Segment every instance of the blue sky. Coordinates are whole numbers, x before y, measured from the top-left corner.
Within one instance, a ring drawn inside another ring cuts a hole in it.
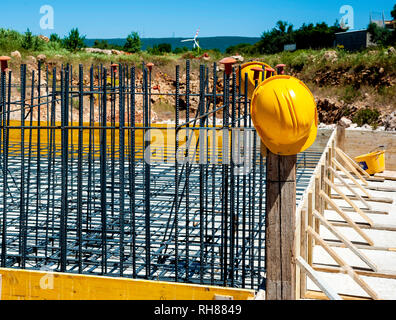
[[[245,1],[241,0],[198,0],[194,1],[182,0],[129,0],[125,1],[79,0],[1,0],[1,12],[0,27],[14,29],[22,32],[29,28],[35,34],[44,34],[57,33],[63,37],[72,27],[78,27],[81,33],[90,38],[123,38],[132,31],[138,31],[142,37],[191,37],[200,26],[200,37],[211,36],[260,36],[263,31],[271,29],[278,20],[285,20],[297,27],[304,23],[324,21],[332,25],[336,19],[340,20],[342,16],[339,12],[341,5],[351,5],[354,10],[354,19],[355,29],[366,28],[370,11],[385,12],[385,18],[390,18],[390,12],[396,0],[359,1],[353,0],[295,0],[291,1],[281,0],[276,1],[256,0]],[[54,30],[41,30],[40,25],[40,7],[44,5],[51,5],[54,10]]]

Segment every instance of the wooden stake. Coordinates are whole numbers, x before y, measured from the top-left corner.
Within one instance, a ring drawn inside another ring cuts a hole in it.
[[[266,182],[266,258],[267,277],[266,286],[266,296],[268,300],[294,300],[296,296],[296,278],[295,245],[294,238],[295,234],[296,204],[296,155],[290,156],[285,156],[275,155],[267,149],[267,158],[266,163],[267,167]]]
[[[371,198],[371,196],[357,181],[336,159],[332,159],[333,162],[338,169],[339,170],[343,172],[363,193],[365,193],[368,198]]]
[[[369,287],[365,281],[361,279],[357,273],[328,245],[327,244],[313,229],[308,226],[307,230],[327,252],[341,267],[343,267],[345,273],[346,273],[365,291],[369,296],[378,301],[378,297],[376,293]]]
[[[325,281],[302,257],[297,257],[297,262],[301,269],[306,273],[307,273],[310,278],[326,295],[329,299],[334,300],[342,300],[342,299]]]
[[[307,218],[308,214],[306,209],[302,209],[304,210],[301,210],[301,220],[300,241],[300,254],[302,259],[307,260],[307,249],[308,245],[307,240],[307,235],[305,231],[308,224]],[[306,279],[306,274],[304,269],[300,267],[300,297],[303,298],[305,297],[305,293],[307,288]]]
[[[373,226],[374,222],[356,205],[353,201],[349,199],[349,197],[344,194],[341,190],[330,181],[327,179],[325,179],[325,182],[346,201],[355,211],[357,213],[365,220],[371,225],[369,226]]]
[[[375,272],[379,271],[378,270],[377,266],[363,253],[359,251],[357,247],[350,241],[337,230],[329,221],[325,219],[325,217],[315,210],[313,213],[330,232],[335,236],[342,242],[344,243],[347,248],[348,248],[356,255],[365,263]]]
[[[356,168],[357,164],[356,165],[351,163],[351,162],[348,158],[344,156],[343,152],[337,148],[336,151],[339,156],[343,159],[345,164],[351,171],[352,172],[362,181],[364,185],[368,185],[368,183],[357,170]]]
[[[374,244],[373,240],[364,233],[349,216],[342,211],[335,202],[330,199],[328,195],[327,195],[322,191],[321,190],[320,194],[323,199],[344,219],[348,224],[351,227],[364,239],[366,240],[368,244],[373,245],[375,245]]]
[[[349,161],[351,165],[352,165],[359,171],[367,178],[371,178],[371,176],[357,164],[355,160],[354,160],[348,155],[340,148],[336,148],[336,151],[340,156],[342,158],[347,160],[345,161]]]
[[[354,194],[366,207],[368,209],[372,210],[372,206],[358,194],[359,193],[355,191],[341,176],[342,175],[339,175],[335,169],[331,168],[332,171],[336,178],[338,178],[346,188]]]

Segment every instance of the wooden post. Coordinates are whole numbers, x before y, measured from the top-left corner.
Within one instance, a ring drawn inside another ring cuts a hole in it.
[[[282,156],[276,155],[267,150],[267,158],[266,163],[267,167],[266,182],[266,241],[265,245],[266,251],[266,269],[267,274],[266,289],[266,296],[268,300],[294,300],[296,297],[296,280],[295,243],[296,195],[296,155],[288,156]]]
[[[341,126],[342,125],[337,125],[336,144],[336,146],[340,149],[344,151],[345,149],[345,127]]]

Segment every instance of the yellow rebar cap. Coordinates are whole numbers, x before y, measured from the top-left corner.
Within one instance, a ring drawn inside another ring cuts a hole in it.
[[[277,75],[267,79],[258,86],[253,94],[251,106],[251,116],[255,127],[264,145],[274,154],[287,155],[293,155],[303,151],[310,147],[316,139],[318,122],[316,103],[311,92],[303,82],[291,76],[283,75]]]
[[[251,99],[254,91],[255,89],[254,70],[251,69],[254,68],[260,67],[264,69],[267,67],[268,68],[272,68],[267,64],[263,62],[253,61],[241,65],[241,94],[245,94],[245,80],[246,74],[247,72],[248,93],[248,98]],[[259,84],[264,81],[268,73],[264,72],[262,77],[261,73],[258,80],[258,84]],[[239,85],[239,75],[237,75],[237,85]],[[263,77],[264,75],[264,80],[263,79],[262,81]]]

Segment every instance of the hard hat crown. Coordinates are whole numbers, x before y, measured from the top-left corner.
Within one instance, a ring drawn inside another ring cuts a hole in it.
[[[275,76],[266,80],[257,87],[253,94],[252,101],[252,118],[256,128],[262,140],[272,152],[282,154],[292,154],[297,145],[303,144],[310,136],[312,130],[317,128],[317,115],[316,106],[313,95],[305,85],[299,80],[290,76]]]

